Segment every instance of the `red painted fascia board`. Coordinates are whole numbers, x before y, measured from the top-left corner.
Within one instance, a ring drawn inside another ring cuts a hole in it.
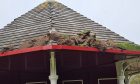
[[[86,47],[76,46],[72,46],[58,45],[52,45],[51,48],[53,50],[69,50],[82,51],[89,51],[100,52],[100,50],[96,48],[92,47]],[[48,46],[44,46],[44,50],[48,50]]]
[[[129,50],[125,50],[113,49],[109,49],[104,52],[106,52],[110,53],[119,54],[132,55],[140,55],[140,51]]]
[[[86,51],[99,52],[103,52],[98,49],[93,47],[85,47],[75,46],[71,46],[57,45],[48,45],[46,46],[40,46],[29,48],[22,49],[18,50],[8,51],[9,52],[0,53],[0,56],[8,56],[18,54],[32,52],[38,51],[49,50],[69,50],[82,51]],[[105,50],[104,52],[118,54],[135,55],[140,55],[140,51],[134,51],[126,50],[112,49],[107,49],[109,50]]]
[[[39,51],[42,50],[42,47],[40,46],[36,47],[28,48],[23,49],[15,50],[2,53],[0,53],[0,56],[6,56],[18,54],[31,52],[35,51]]]

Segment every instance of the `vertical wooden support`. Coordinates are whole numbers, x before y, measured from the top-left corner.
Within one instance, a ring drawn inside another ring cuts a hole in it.
[[[50,58],[51,56],[50,61],[50,77],[49,75],[50,83],[53,84],[57,84],[58,77],[57,73],[56,64],[55,52],[53,51],[50,52]]]
[[[120,62],[116,62],[116,67],[118,80],[118,84],[126,84],[124,83],[125,77],[123,69],[123,61],[118,61]]]
[[[121,75],[123,76],[118,76],[118,84],[126,84],[124,83],[125,77],[126,76]]]

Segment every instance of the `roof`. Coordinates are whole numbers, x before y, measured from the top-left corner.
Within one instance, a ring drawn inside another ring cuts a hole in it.
[[[49,2],[46,1],[25,14],[17,18],[12,22],[6,26],[2,29],[0,29],[0,48],[1,48],[5,45],[9,45],[11,44],[15,46],[15,48],[18,48],[20,44],[23,40],[28,39],[39,36],[44,35],[53,27],[54,28],[61,33],[64,34],[74,35],[74,34],[78,33],[82,30],[90,30],[97,34],[96,35],[98,39],[105,40],[111,37],[111,39],[112,39],[117,42],[130,42],[130,41],[112,31],[105,27],[101,25],[96,22],[92,21],[92,20],[87,18],[73,10],[62,4],[58,2],[53,1]]]
[[[30,48],[26,48],[18,50],[8,51],[9,52],[0,53],[0,57],[3,56],[13,56],[17,54],[27,53],[30,52],[43,51],[47,50],[45,51],[52,50],[68,50],[81,51],[96,52],[103,52],[99,50],[99,49],[92,47],[86,47],[76,46],[72,46],[58,45],[47,45],[45,46],[38,46]],[[128,50],[114,49],[108,49],[104,51],[104,53],[110,53],[117,54],[120,55],[118,54],[125,55],[140,55],[140,51]]]

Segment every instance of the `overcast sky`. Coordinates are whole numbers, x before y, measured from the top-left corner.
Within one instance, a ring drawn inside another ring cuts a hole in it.
[[[138,44],[140,44],[140,0],[58,0],[58,1],[71,8],[85,16],[105,26],[113,31],[130,40]],[[0,3],[0,28],[2,28],[7,24],[14,20],[16,18],[23,14],[32,9],[38,5],[45,1],[46,0],[2,0]]]

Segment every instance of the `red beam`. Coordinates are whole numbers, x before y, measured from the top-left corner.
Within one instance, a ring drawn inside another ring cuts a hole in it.
[[[97,48],[91,47],[86,47],[76,46],[72,46],[58,45],[54,45],[50,46],[53,47],[50,49],[55,50],[69,50],[82,51],[89,51],[100,52]],[[47,49],[48,51],[48,46],[44,46],[44,50]]]
[[[42,47],[40,46],[36,47],[28,48],[17,50],[9,51],[1,53],[0,52],[0,56],[6,56],[18,54],[31,52],[35,51],[39,51],[42,50]]]
[[[69,50],[82,51],[86,51],[99,52],[103,52],[98,49],[93,47],[85,47],[75,46],[71,46],[57,45],[48,45],[46,46],[40,46],[29,48],[17,50],[10,51],[2,53],[0,53],[0,56],[6,56],[18,54],[32,52],[38,51],[49,50]],[[105,50],[104,52],[118,54],[133,55],[140,55],[140,51],[133,51],[127,50],[113,49],[107,49],[109,50]]]

